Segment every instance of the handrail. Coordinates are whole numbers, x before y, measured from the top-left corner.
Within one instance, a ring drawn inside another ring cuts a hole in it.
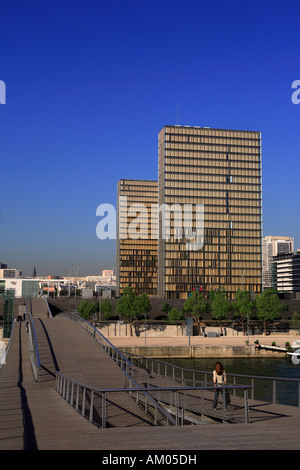
[[[300,378],[275,377],[271,376],[257,376],[241,374],[226,373],[226,377],[233,377],[234,383],[236,385],[235,379],[238,377],[244,379],[251,379],[252,391],[251,399],[254,399],[254,380],[266,380],[273,381],[272,403],[275,404],[276,402],[276,383],[280,381],[294,383],[298,383],[298,407],[300,407]],[[152,362],[161,365],[165,366],[165,371],[167,365],[174,370],[176,369],[181,372],[181,380],[185,380],[183,374],[186,372],[196,374],[204,374],[206,383],[210,383],[207,380],[207,375],[213,373],[210,371],[204,371],[200,370],[190,369],[183,368],[167,362],[151,358],[146,357],[132,353],[121,351],[123,355],[129,355],[130,357],[134,357],[147,362]],[[173,373],[173,379],[175,376],[174,371]],[[159,365],[158,368],[160,370]]]
[[[53,317],[48,301],[48,300],[46,296],[42,296],[42,298],[44,298],[46,302],[49,315],[50,318],[54,318]]]
[[[25,316],[26,325],[26,329],[29,333],[29,338],[31,358],[31,363],[33,371],[34,376],[37,383],[39,380],[39,370],[41,366],[38,345],[37,338],[32,313],[28,312],[27,305],[27,297],[25,300],[26,311]],[[30,299],[30,304],[31,302],[31,297]]]
[[[86,320],[84,319],[79,315],[72,312],[61,312],[54,316],[57,317],[63,317],[68,318],[74,321],[76,321],[82,325],[86,326],[88,330],[88,332],[90,328],[92,332],[93,331],[94,335],[97,335],[104,341],[117,353],[124,359],[124,361],[130,365],[132,365],[131,363],[122,352],[115,347],[99,330]]]
[[[80,383],[56,371],[56,389],[63,397],[69,403],[86,418],[94,424],[103,428],[106,427],[106,413],[107,403],[111,404],[112,399],[107,400],[107,395],[118,393],[135,395],[135,400],[139,404],[150,406],[150,402],[145,400],[149,398],[155,411],[154,425],[158,425],[157,418],[157,411],[163,412],[167,424],[179,425],[179,414],[181,417],[181,424],[183,424],[186,413],[192,410],[199,414],[205,414],[213,416],[212,412],[205,411],[204,400],[202,395],[197,395],[197,392],[211,392],[215,391],[215,386],[208,386],[188,387],[184,386],[168,387],[147,387],[147,394],[142,386],[119,389],[108,389],[98,388]],[[242,422],[249,423],[248,389],[252,386],[238,385],[224,385],[219,387],[220,392],[231,389],[240,390],[244,392],[243,406],[239,405],[240,410],[244,407],[244,418]],[[163,407],[157,403],[159,401],[168,405],[172,404],[172,399],[167,396],[161,397],[160,392],[165,393],[167,392],[174,393],[176,397],[173,403],[175,407],[175,420],[171,416]],[[102,402],[98,409],[102,409],[102,416],[98,417],[98,421],[94,421],[94,406],[95,394],[100,394]],[[223,400],[223,410],[215,418],[232,421],[232,416],[228,417],[224,416],[225,410],[225,400]],[[127,408],[123,405],[119,398],[118,403],[113,406],[120,406],[126,414]],[[179,401],[178,396],[179,391],[184,394],[184,398]],[[82,399],[80,407],[79,388],[82,388]],[[160,395],[158,399],[154,399],[150,394]],[[192,392],[192,395],[187,396],[184,392]],[[192,398],[192,404],[188,402],[188,397]],[[195,398],[198,398],[197,404],[195,407]],[[140,392],[144,398],[141,401]],[[91,393],[87,397],[87,392]],[[76,385],[77,389],[73,389]]]
[[[95,340],[98,335],[101,339],[101,344],[102,348],[106,349],[106,346],[102,345],[104,341],[115,354],[111,356],[115,359],[117,356],[121,361],[121,369],[124,375],[124,378],[127,377],[130,383],[134,383],[138,389],[140,386],[133,378],[128,372],[132,367],[133,367],[131,363],[110,341],[92,325],[84,319],[78,315],[70,312],[64,312],[56,315],[58,317],[63,317],[68,318],[79,323],[83,327],[90,333],[94,333],[93,334]],[[174,419],[157,403],[155,405],[166,417],[171,423]],[[147,389],[143,388],[142,391],[145,395],[148,395]],[[153,402],[153,397],[149,396],[147,397]],[[123,367],[125,362],[126,368]]]

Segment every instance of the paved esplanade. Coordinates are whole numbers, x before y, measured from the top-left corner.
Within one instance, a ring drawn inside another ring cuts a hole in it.
[[[251,424],[212,424],[196,426],[180,426],[156,427],[149,425],[144,416],[133,413],[137,421],[122,428],[98,429],[86,420],[59,395],[55,389],[54,371],[58,370],[78,381],[100,388],[123,388],[123,375],[120,369],[93,338],[78,325],[70,320],[61,318],[47,318],[44,299],[36,299],[32,301],[35,327],[38,339],[40,358],[43,372],[39,383],[35,382],[31,368],[28,337],[24,322],[15,323],[13,339],[6,363],[0,373],[0,450],[46,449],[111,450],[117,449],[174,450],[221,449],[300,449],[299,424],[300,412],[299,408],[275,405],[262,405],[251,407]]]

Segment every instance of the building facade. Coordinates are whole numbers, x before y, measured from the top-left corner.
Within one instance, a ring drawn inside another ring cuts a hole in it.
[[[272,268],[272,288],[277,290],[281,293],[285,292],[288,293],[300,293],[300,251],[291,253],[279,254],[273,257]]]
[[[157,296],[157,257],[158,235],[157,215],[158,195],[158,181],[136,180],[123,179],[118,182],[117,235],[117,253],[116,296],[122,295],[124,287],[130,286],[137,294],[146,293],[150,296]]]
[[[290,237],[280,236],[266,236],[263,240],[263,289],[272,288],[272,267],[273,257],[282,254],[286,254],[294,252],[294,239]]]
[[[225,289],[233,299],[238,288],[246,288],[249,292],[260,293],[262,286],[262,203],[261,180],[261,132],[216,129],[184,126],[165,126],[158,135],[158,195],[159,209],[158,272],[158,294],[160,298],[186,298],[194,289],[206,292]],[[189,214],[188,221],[180,231],[178,222],[186,207]],[[168,235],[164,230],[166,219],[161,210],[162,206],[171,208],[168,223]],[[191,241],[191,230],[195,233],[194,245]],[[197,205],[200,209],[197,215]]]

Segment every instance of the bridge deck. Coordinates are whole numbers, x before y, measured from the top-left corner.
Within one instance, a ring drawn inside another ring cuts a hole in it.
[[[35,323],[39,344],[40,357],[43,369],[43,374],[39,383],[35,383],[31,367],[27,335],[24,322],[16,322],[12,344],[7,358],[7,362],[0,373],[0,449],[20,450],[25,449],[45,449],[136,450],[140,449],[151,450],[243,449],[280,449],[291,450],[300,448],[299,431],[300,408],[260,403],[252,403],[250,409],[251,424],[208,424],[196,426],[182,426],[156,427],[150,426],[144,416],[135,414],[135,421],[126,424],[120,428],[98,429],[82,417],[55,391],[54,371],[58,369],[64,374],[82,382],[101,388],[123,388],[123,375],[119,368],[90,336],[76,324],[66,319],[48,319],[45,311],[38,310],[39,316],[35,313]]]

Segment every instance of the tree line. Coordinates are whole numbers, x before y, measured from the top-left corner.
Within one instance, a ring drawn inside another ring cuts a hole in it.
[[[226,291],[210,292],[207,299],[203,293],[195,290],[186,300],[181,311],[176,308],[171,308],[167,301],[162,308],[162,312],[166,314],[169,322],[173,324],[184,319],[186,316],[190,316],[198,326],[199,333],[200,329],[201,320],[210,314],[212,318],[218,321],[222,333],[222,321],[228,319],[231,314],[241,326],[243,334],[245,333],[247,322],[255,318],[263,322],[264,333],[266,334],[268,325],[280,318],[280,313],[286,310],[288,306],[280,301],[277,291],[271,290],[266,290],[259,294],[253,300],[249,291],[239,289],[236,294],[235,300],[229,300],[228,295]],[[116,309],[116,313],[120,319],[126,322],[130,325],[130,334],[133,335],[133,328],[135,323],[148,314],[151,310],[151,304],[148,295],[144,293],[138,296],[130,286],[124,288],[123,295],[117,300]],[[87,319],[93,314],[100,312],[103,319],[108,320],[113,316],[113,307],[112,302],[108,299],[104,299],[100,304],[99,301],[92,303],[87,300],[83,300],[78,308],[78,312],[83,318]]]

